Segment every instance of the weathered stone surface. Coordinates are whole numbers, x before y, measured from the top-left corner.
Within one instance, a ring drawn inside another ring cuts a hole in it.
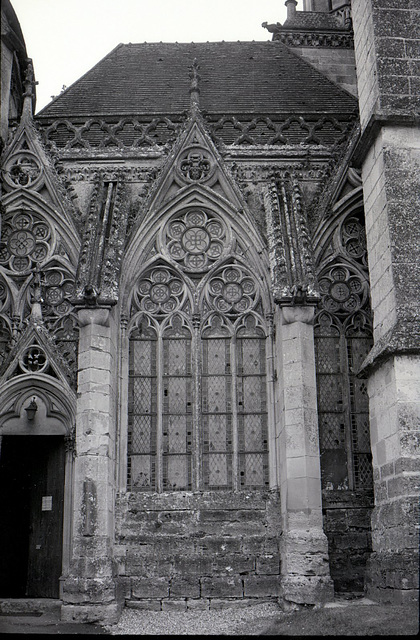
[[[307,576],[291,576],[289,575],[281,580],[280,597],[286,601],[298,604],[321,604],[334,598],[334,590],[332,581],[329,577]]]
[[[80,606],[76,605],[63,604],[61,611],[61,620],[64,622],[91,623],[98,623],[106,625],[113,625],[117,623],[121,615],[122,605],[114,604],[104,605],[96,604]]]
[[[244,582],[244,597],[260,597],[269,596],[278,597],[281,581],[280,576],[244,576],[243,580]]]
[[[188,598],[200,598],[200,581],[198,576],[190,576],[184,572],[184,577],[180,576],[175,578],[172,578],[170,584],[170,597],[174,598],[182,596]]]
[[[236,576],[231,577],[219,577],[201,578],[201,594],[203,597],[214,598],[228,597],[239,598],[243,597],[243,588],[242,579]]]
[[[161,577],[145,578],[136,578],[138,577],[132,579],[131,587],[132,591],[132,597],[136,599],[165,598],[169,598],[169,582],[168,578]]]

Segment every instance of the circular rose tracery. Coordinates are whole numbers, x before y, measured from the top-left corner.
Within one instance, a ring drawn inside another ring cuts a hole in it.
[[[202,272],[208,270],[222,255],[227,242],[227,232],[224,224],[207,212],[200,209],[193,209],[174,219],[170,220],[164,231],[164,245],[171,258],[187,271],[192,272]]]
[[[206,295],[211,305],[221,312],[232,315],[244,312],[252,308],[255,304],[258,298],[258,288],[252,277],[242,268],[236,266],[225,268],[210,280],[206,288]]]
[[[368,292],[367,283],[357,275],[351,272],[349,268],[342,265],[331,268],[320,277],[319,282],[320,291],[322,296],[322,304],[325,309],[330,312],[339,314],[352,312],[361,308],[366,301]]]
[[[156,267],[144,275],[138,283],[134,298],[137,307],[154,315],[158,315],[172,312],[180,306],[184,297],[184,287],[180,278],[172,273],[170,270],[162,267]]]
[[[20,210],[11,217],[5,220],[2,230],[2,241],[0,244],[0,263],[12,271],[19,273],[25,272],[32,268],[46,259],[51,251],[49,243],[51,236],[51,231],[49,225],[36,214]]]

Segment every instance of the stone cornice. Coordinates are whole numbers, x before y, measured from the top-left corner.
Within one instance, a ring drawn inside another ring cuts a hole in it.
[[[357,168],[361,168],[368,152],[382,128],[388,126],[415,127],[420,127],[420,116],[414,113],[400,114],[373,113],[370,118],[366,126],[364,127],[359,140],[355,148],[352,158],[352,164]]]
[[[273,40],[281,42],[290,47],[308,47],[343,48],[350,49],[354,48],[353,32],[334,31],[324,30],[322,32],[288,28],[287,30],[281,30],[273,35]]]
[[[363,377],[369,375],[389,358],[404,355],[420,355],[420,324],[418,320],[399,320],[384,336],[377,341],[362,364],[357,375]]]

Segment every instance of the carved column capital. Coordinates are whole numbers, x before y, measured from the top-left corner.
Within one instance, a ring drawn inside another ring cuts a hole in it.
[[[110,313],[110,309],[106,308],[84,308],[78,310],[78,314],[79,326],[82,327],[89,325],[94,325],[94,324],[102,326],[109,327]]]
[[[282,320],[283,324],[291,324],[295,322],[301,322],[307,324],[313,324],[315,312],[315,307],[312,305],[294,305],[292,306],[282,306],[281,308]]]

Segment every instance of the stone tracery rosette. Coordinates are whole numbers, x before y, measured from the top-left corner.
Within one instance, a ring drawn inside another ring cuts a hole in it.
[[[25,349],[19,358],[19,363],[21,368],[24,373],[42,373],[48,368],[49,364],[48,358],[44,350],[37,344],[32,344]]]
[[[339,315],[347,315],[356,311],[362,308],[366,302],[368,297],[368,281],[355,271],[344,265],[336,265],[322,272],[319,278],[319,286],[322,297],[322,305],[325,310],[331,313]]]
[[[44,290],[44,301],[47,306],[48,311],[53,315],[58,316],[62,316],[68,314],[72,309],[71,299],[74,297],[75,289],[74,278],[61,268],[55,267],[48,270],[45,275]]]
[[[367,254],[365,229],[357,217],[351,216],[346,218],[341,227],[341,235],[340,239],[342,246],[348,257],[361,263],[365,266],[367,266]]]
[[[43,178],[43,171],[40,163],[37,157],[31,151],[21,151],[10,156],[7,161],[4,168],[4,177],[6,185],[10,188],[15,189],[19,188],[38,189],[41,185]]]
[[[215,171],[215,164],[205,150],[199,147],[193,147],[184,150],[179,159],[177,166],[177,175],[184,181],[190,183],[201,183],[205,182],[211,178]]]
[[[219,218],[200,208],[193,208],[184,213],[171,218],[163,229],[163,251],[168,254],[170,258],[178,263],[185,271],[193,273],[202,273],[214,265],[223,255],[228,244],[228,233],[225,223]]]
[[[135,289],[133,299],[133,306],[138,310],[144,311],[154,316],[162,316],[180,309],[186,297],[186,289],[183,282],[180,277],[167,268],[159,266],[149,270],[139,280]]]
[[[205,289],[205,294],[207,301],[212,308],[220,312],[229,316],[235,316],[250,310],[255,307],[260,297],[259,287],[250,272],[242,266],[235,265],[225,267],[216,273],[207,283]]]
[[[0,264],[13,273],[24,273],[34,268],[38,264],[42,263],[51,255],[52,251],[51,243],[52,239],[52,232],[50,226],[42,217],[35,213],[22,209],[13,214],[13,216],[5,221],[2,230],[2,241],[0,244]]]

